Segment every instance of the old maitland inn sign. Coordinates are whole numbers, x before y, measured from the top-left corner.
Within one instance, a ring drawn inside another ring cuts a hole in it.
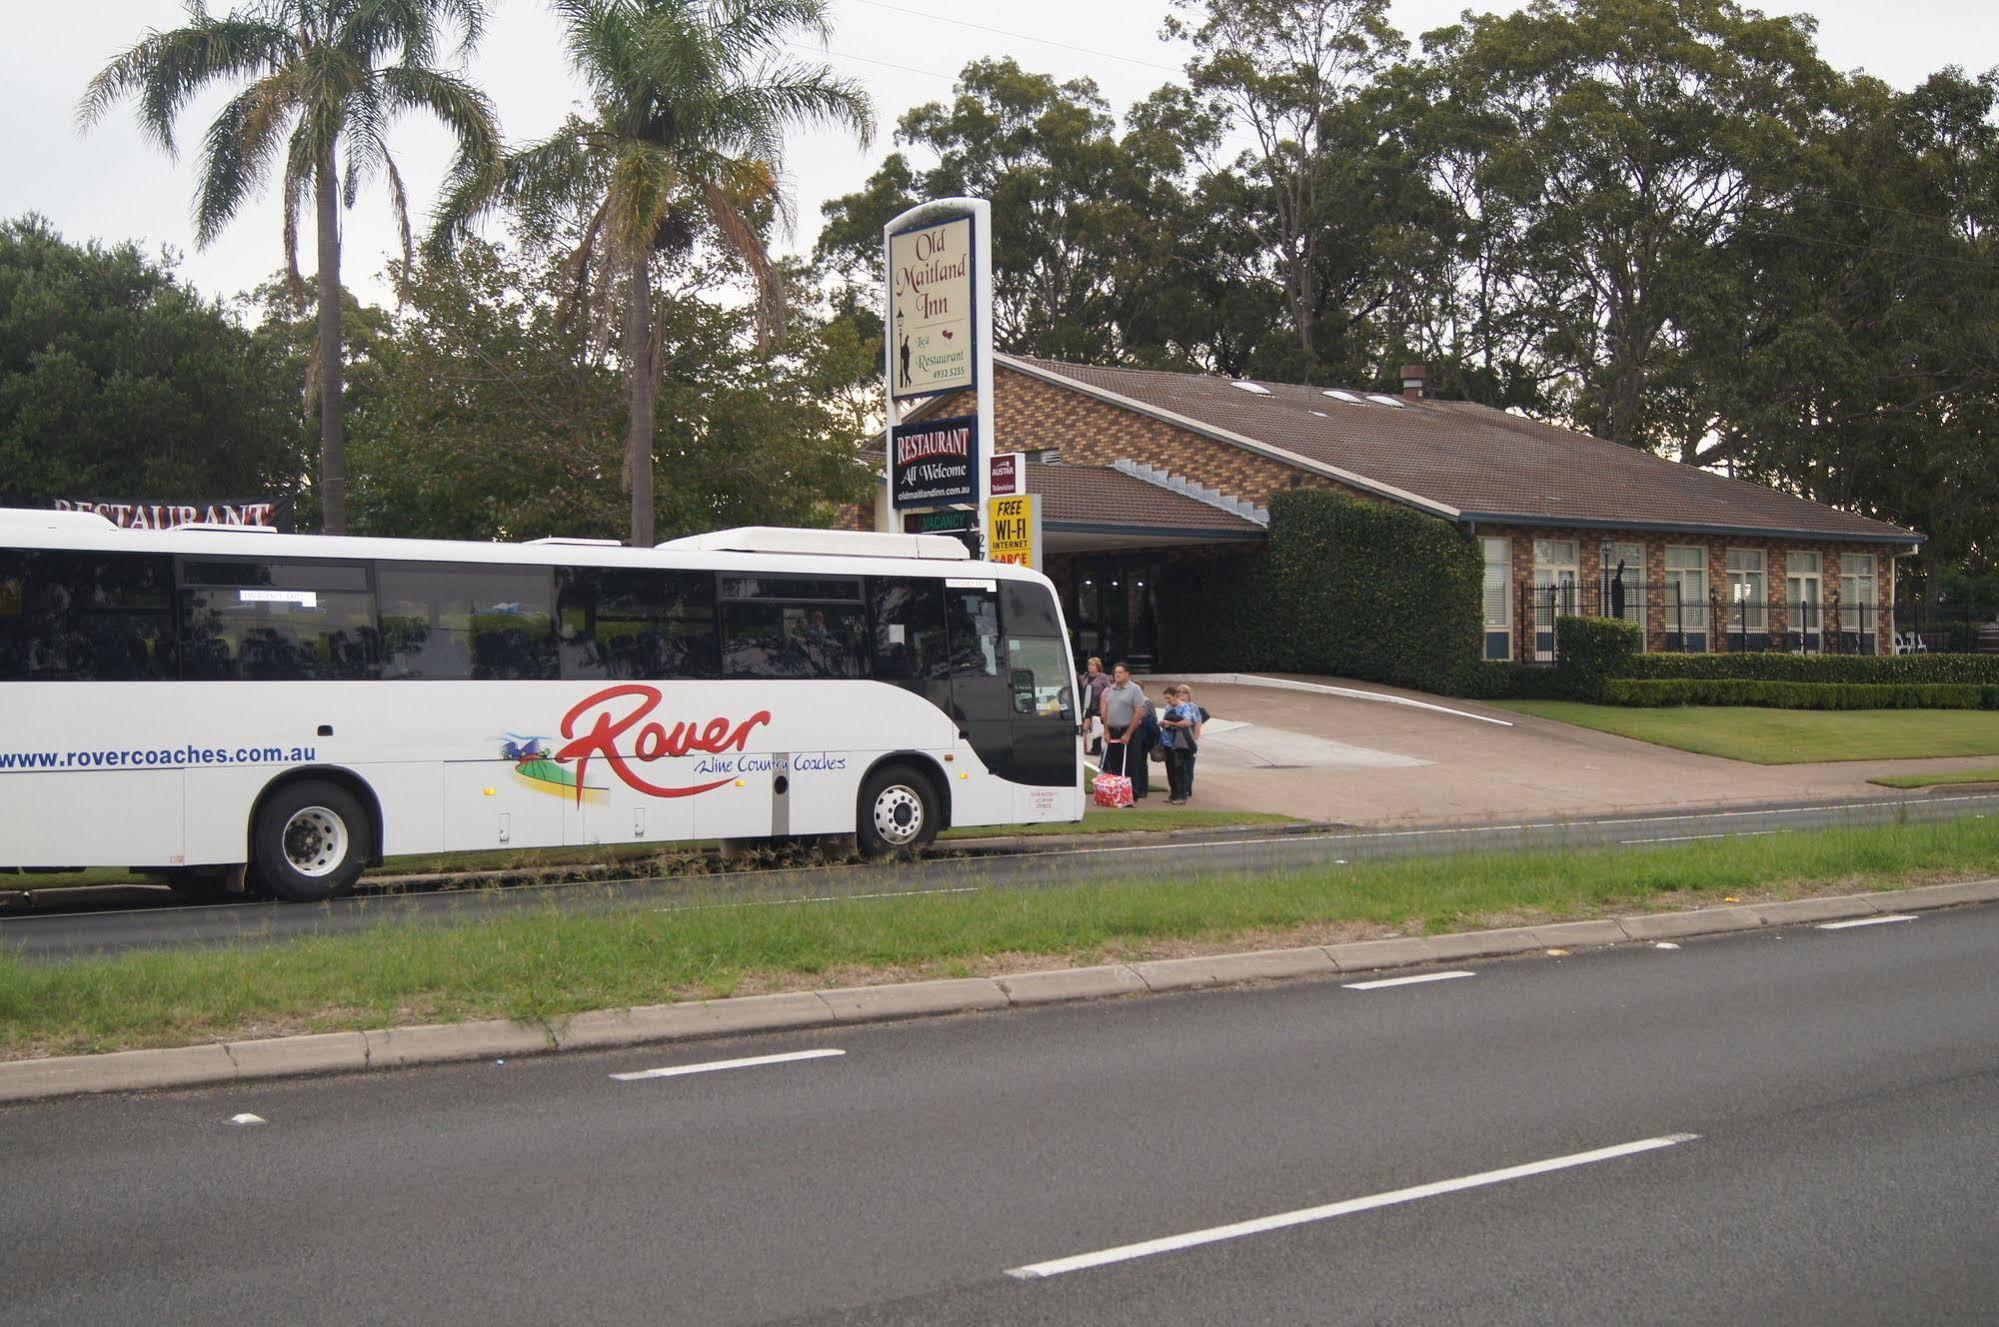
[[[892,233],[889,238],[891,337],[890,384],[892,399],[903,400],[970,388],[976,383],[973,306],[973,248],[975,241],[975,218],[967,215]]]

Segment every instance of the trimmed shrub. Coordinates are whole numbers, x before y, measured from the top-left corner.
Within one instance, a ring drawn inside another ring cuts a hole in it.
[[[1628,661],[1616,676],[1644,679],[1743,679],[1830,683],[1884,684],[1964,683],[1999,686],[1999,655],[1955,654],[1919,654],[1895,656],[1804,655],[1782,653],[1696,654],[1641,654]]]
[[[1482,639],[1482,559],[1474,538],[1442,520],[1396,506],[1358,500],[1325,490],[1289,490],[1272,495],[1269,544],[1261,554],[1243,559],[1169,567],[1161,583],[1161,602],[1188,610],[1172,613],[1172,632],[1164,642],[1172,668],[1199,671],[1274,671],[1340,675],[1433,691],[1457,692],[1474,683]]]
[[[1568,695],[1581,699],[1595,699],[1601,694],[1604,680],[1626,675],[1628,662],[1642,651],[1643,631],[1637,624],[1614,618],[1563,617],[1556,621],[1558,664],[1556,670]]]
[[[1690,705],[1735,706],[1814,710],[1923,709],[1999,709],[1999,686],[1964,683],[1840,683],[1747,679],[1610,679],[1602,685],[1601,699],[1608,704],[1645,707]]]

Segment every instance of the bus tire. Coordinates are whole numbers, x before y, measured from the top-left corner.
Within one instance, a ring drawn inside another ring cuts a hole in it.
[[[318,902],[350,892],[371,852],[372,829],[365,809],[351,793],[336,784],[321,780],[303,780],[281,786],[264,801],[251,830],[251,853],[256,872],[271,895],[283,902]]]
[[[932,781],[917,769],[905,764],[891,764],[874,771],[864,783],[858,805],[857,840],[861,855],[872,858],[919,851],[935,838],[941,822],[941,805]]]

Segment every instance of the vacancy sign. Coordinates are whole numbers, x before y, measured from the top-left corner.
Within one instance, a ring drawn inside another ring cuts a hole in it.
[[[1037,495],[1031,493],[989,498],[987,561],[1015,564],[1032,569],[1039,569],[1042,563],[1042,524]]]
[[[890,289],[890,364],[891,398],[896,401],[973,388],[976,384],[973,308],[974,218],[963,215],[889,235]]]

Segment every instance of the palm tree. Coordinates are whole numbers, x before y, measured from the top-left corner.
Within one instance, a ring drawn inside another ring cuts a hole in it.
[[[299,221],[309,192],[313,200],[317,233],[318,344],[315,371],[321,418],[321,491],[324,530],[339,535],[347,526],[343,414],[339,210],[354,205],[360,186],[378,174],[386,179],[408,261],[411,251],[406,189],[385,141],[389,125],[405,111],[428,111],[453,131],[458,147],[447,188],[492,175],[501,156],[493,108],[480,90],[432,65],[440,37],[454,25],[462,34],[459,52],[469,51],[483,29],[484,0],[250,0],[224,18],[210,15],[203,0],[187,0],[187,26],[148,33],[91,79],[78,107],[79,122],[88,129],[122,96],[135,95],[141,127],[168,153],[176,152],[175,121],[191,97],[212,83],[246,84],[208,126],[201,152],[201,177],[195,200],[196,242],[202,248],[213,242],[282,156],[285,258],[295,294],[304,296],[297,263]]]
[[[510,153],[492,180],[469,179],[444,205],[436,242],[446,247],[494,204],[510,204],[541,234],[575,225],[579,239],[568,260],[571,312],[588,307],[608,343],[616,303],[623,303],[621,354],[631,391],[624,474],[631,498],[631,543],[644,547],[654,538],[653,448],[660,354],[654,317],[653,255],[684,255],[707,236],[755,279],[759,335],[767,341],[781,328],[785,288],[763,238],[769,220],[791,221],[781,170],[785,134],[794,128],[845,124],[865,147],[872,141],[872,105],[858,85],[820,64],[787,59],[783,50],[796,36],[828,37],[827,0],[553,0],[567,26],[568,56],[592,98],[588,114],[572,116],[550,138]]]

